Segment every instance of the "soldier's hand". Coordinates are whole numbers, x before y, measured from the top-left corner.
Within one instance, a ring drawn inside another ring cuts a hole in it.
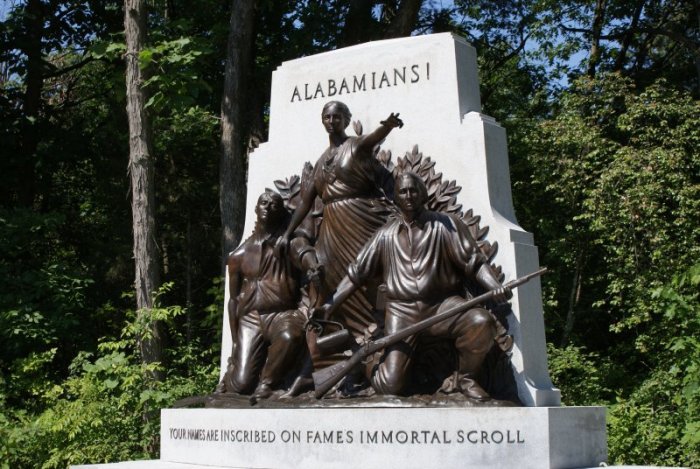
[[[311,308],[309,315],[311,319],[327,319],[330,314],[331,306],[330,304],[323,304],[323,305],[316,307]]]
[[[286,255],[289,245],[289,237],[285,235],[281,235],[277,240],[274,247],[274,254],[277,258],[281,258]]]
[[[501,287],[495,290],[494,289],[494,293],[493,300],[497,303],[506,303],[512,298],[513,294],[511,289],[507,287]]]
[[[399,128],[403,127],[404,123],[403,122],[399,117],[399,113],[391,113],[389,117],[385,120],[380,122],[380,123],[389,127],[394,128],[399,127]]]
[[[323,265],[318,264],[307,271],[307,276],[310,282],[313,283],[319,289],[322,285],[322,281],[324,270]]]

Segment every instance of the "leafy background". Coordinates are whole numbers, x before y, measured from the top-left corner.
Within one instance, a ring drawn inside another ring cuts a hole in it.
[[[669,0],[363,1],[257,1],[252,61],[242,65],[249,80],[244,146],[265,139],[271,72],[284,60],[370,40],[401,35],[451,31],[467,38],[478,51],[483,108],[507,129],[516,211],[521,226],[535,234],[542,262],[553,272],[543,279],[550,372],[567,405],[607,405],[610,463],[700,466],[700,106],[700,2]],[[159,259],[163,282],[149,317],[160,321],[166,330],[163,363],[143,364],[137,344],[150,330],[135,310],[128,164],[128,132],[125,108],[123,9],[118,1],[19,0],[4,3],[0,11],[0,402],[0,468],[52,467],[158,457],[158,410],[180,398],[210,392],[217,381],[222,297],[218,170],[221,102],[229,15],[239,3],[220,0],[149,0],[149,46],[140,54],[140,66],[150,74],[145,84],[153,130]],[[152,367],[162,370],[163,380],[152,380]]]

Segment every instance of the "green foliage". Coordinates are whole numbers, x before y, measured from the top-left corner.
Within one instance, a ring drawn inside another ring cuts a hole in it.
[[[659,299],[664,318],[676,327],[666,346],[664,362],[671,367],[667,370],[679,380],[680,388],[677,399],[681,401],[681,414],[684,418],[684,424],[681,428],[682,437],[681,442],[688,447],[697,457],[689,465],[695,465],[700,463],[700,430],[700,317],[700,264],[695,264],[682,274],[674,276],[670,283],[658,288],[653,292],[653,296]]]
[[[562,404],[567,405],[602,405],[610,399],[611,390],[607,388],[608,374],[612,372],[612,367],[599,354],[586,352],[583,348],[570,345],[564,348],[557,348],[550,343],[548,347],[549,371],[553,384],[560,389],[562,396]]]
[[[123,41],[119,42],[102,40],[104,41],[97,41],[92,44],[90,48],[91,56],[97,59],[103,59],[107,58],[113,60],[117,59],[126,52],[126,45]]]
[[[625,113],[620,115],[615,132],[620,132],[619,139],[626,143],[615,153],[614,158],[605,168],[585,207],[591,214],[591,225],[608,258],[616,260],[617,266],[608,276],[609,304],[614,306],[626,304],[625,310],[613,325],[614,330],[622,330],[646,323],[657,306],[651,296],[654,287],[681,270],[700,256],[700,228],[696,217],[700,210],[700,128],[700,107],[686,95],[669,88],[663,81],[638,94],[628,98]]]
[[[133,284],[132,238],[126,169],[128,133],[125,112],[123,13],[120,1],[14,1],[0,21],[0,325],[0,467],[63,467],[67,464],[154,456],[158,408],[211,387],[216,378],[214,354],[220,339],[222,294],[218,196],[219,115],[230,2],[181,0],[149,3],[149,38],[139,60],[147,75],[155,164],[158,239],[164,288],[158,296],[159,306],[142,320],[163,319],[169,333],[163,383],[150,382],[135,350],[143,325],[136,323],[132,297],[120,295]],[[507,127],[516,210],[523,226],[534,233],[544,263],[553,273],[542,278],[548,338],[551,374],[567,405],[610,403],[610,461],[638,464],[681,464],[699,467],[698,279],[700,191],[700,117],[698,77],[693,49],[697,44],[697,21],[692,2],[637,2],[645,10],[635,23],[630,2],[606,1],[597,70],[582,80],[594,40],[591,22],[598,2],[531,0],[514,2],[423,2],[414,33],[452,31],[466,37],[478,50],[484,111]],[[246,138],[264,139],[272,70],[286,60],[385,35],[385,28],[405,2],[316,2],[266,1],[256,5],[254,57],[244,66],[250,85],[247,95],[238,97],[249,111],[241,124]]]
[[[700,211],[698,174],[700,170],[700,151],[697,142],[700,137],[700,110],[692,99],[661,82],[637,95],[628,81],[610,74],[594,81],[581,81],[573,91],[562,98],[562,110],[555,119],[544,121],[537,132],[524,139],[529,151],[529,166],[532,176],[528,186],[528,199],[549,206],[547,212],[527,213],[538,218],[529,220],[547,249],[544,263],[555,271],[559,295],[555,303],[562,309],[573,307],[583,323],[579,330],[584,331],[591,327],[622,333],[636,327],[637,345],[641,350],[645,341],[644,333],[652,330],[651,314],[658,308],[651,294],[655,287],[698,257],[700,250],[700,229],[695,218]],[[582,291],[576,305],[570,303],[571,279],[577,268],[583,272]],[[558,329],[562,324],[553,319],[550,325]],[[598,349],[602,344],[590,344]]]
[[[544,249],[542,263],[552,268],[554,274],[545,279],[547,331],[556,340],[564,337],[566,320],[573,314],[574,326],[566,339],[571,345],[561,349],[550,347],[551,370],[566,403],[605,403],[613,392],[617,397],[610,409],[610,461],[630,464],[697,465],[698,443],[698,343],[697,260],[700,256],[700,227],[697,216],[700,210],[700,107],[688,94],[660,81],[639,92],[630,81],[617,75],[599,75],[595,80],[583,79],[561,97],[558,114],[537,124],[519,142],[527,153],[526,169],[530,174],[524,201],[518,203]],[[574,282],[577,271],[582,278],[578,285]]]
[[[697,455],[697,445],[688,445],[682,443],[684,426],[688,423],[684,400],[679,393],[680,389],[678,375],[664,370],[657,370],[647,379],[627,398],[619,398],[617,402],[609,406],[608,421],[608,442],[609,460],[617,464],[625,464],[697,467],[698,462]]]
[[[178,306],[156,306],[144,320],[136,320],[133,312],[128,315],[133,318],[125,326],[119,339],[102,341],[95,356],[90,353],[78,354],[71,365],[71,375],[61,383],[47,386],[34,396],[45,410],[34,415],[21,410],[8,409],[3,405],[3,416],[0,420],[0,458],[7,467],[27,467],[62,468],[72,464],[106,462],[157,457],[157,442],[159,431],[159,410],[172,405],[179,398],[205,393],[210,390],[218,375],[216,354],[203,348],[196,342],[184,345],[175,345],[169,349],[169,365],[164,382],[156,382],[148,378],[148,370],[162,365],[152,364],[145,367],[140,361],[137,344],[148,328],[144,321],[158,319],[170,326],[169,332],[176,344],[184,344],[183,336],[175,327],[175,320],[184,310]],[[161,297],[173,285],[167,285],[159,293]],[[41,365],[38,357],[34,366]]]
[[[56,213],[41,215],[22,209],[8,210],[0,209],[0,275],[3,279],[4,286],[0,295],[0,369],[10,376],[6,398],[13,402],[33,393],[33,386],[43,387],[48,380],[45,374],[52,368],[40,366],[53,360],[58,351],[61,360],[70,361],[77,348],[84,345],[89,337],[75,332],[82,320],[86,325],[90,321],[86,316],[86,309],[90,304],[86,296],[93,282],[87,277],[74,252],[58,245],[59,233],[63,217]]]
[[[205,41],[187,37],[182,37],[172,40],[165,40],[141,51],[139,58],[140,66],[149,77],[144,84],[145,88],[150,91],[150,97],[146,104],[146,108],[152,108],[156,111],[162,111],[172,108],[188,108],[195,105],[201,90],[211,92],[211,86],[199,76],[198,70],[203,62],[210,59],[211,49]]]

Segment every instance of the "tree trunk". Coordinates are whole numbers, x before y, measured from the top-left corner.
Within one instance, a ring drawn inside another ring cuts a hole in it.
[[[187,215],[186,236],[186,287],[185,294],[186,316],[186,340],[187,346],[191,344],[193,334],[192,319],[192,244],[191,215],[189,210]]]
[[[573,279],[569,297],[569,304],[567,312],[566,322],[561,336],[560,347],[563,348],[567,345],[575,323],[575,313],[580,297],[582,281],[582,273],[584,260],[582,253],[577,258]]]
[[[146,0],[124,0],[124,22],[126,45],[126,83],[127,111],[129,127],[129,163],[128,170],[131,180],[132,195],[133,249],[135,264],[135,289],[138,312],[140,322],[146,324],[147,329],[140,338],[139,343],[142,361],[146,364],[162,361],[162,337],[159,324],[150,318],[154,295],[160,283],[157,258],[157,248],[155,240],[155,202],[154,169],[149,118],[145,109],[146,96],[142,86],[145,79],[139,65],[139,55],[144,46],[146,35]],[[151,373],[153,379],[162,379],[162,373]]]
[[[242,125],[244,112],[246,78],[249,74],[251,65],[250,58],[253,40],[254,14],[255,0],[232,0],[225,70],[224,88],[221,109],[221,119],[222,123],[219,196],[222,225],[222,269],[225,264],[226,255],[235,248],[239,242],[244,226],[245,214],[247,171],[247,143]]]
[[[339,47],[344,47],[366,42],[373,39],[377,29],[377,24],[372,15],[372,11],[375,2],[370,0],[350,0],[343,28],[340,35]]]
[[[697,45],[694,50],[695,64],[698,82],[697,88],[697,92],[700,96],[700,45]],[[700,0],[694,0],[694,8],[696,16],[697,22],[697,27],[700,28]]]
[[[419,16],[420,9],[423,3],[423,0],[402,0],[398,10],[392,20],[384,37],[391,38],[409,36],[415,27]]]
[[[646,0],[639,0],[636,5],[632,15],[630,25],[624,37],[619,50],[614,67],[614,72],[622,72],[626,61],[628,51],[634,37],[637,33],[639,22]]]
[[[604,23],[606,4],[606,0],[597,0],[596,3],[591,34],[591,42],[589,58],[587,71],[587,75],[592,78],[595,76],[597,66],[600,60],[600,36],[601,38]]]
[[[165,15],[164,13],[165,19],[169,22],[170,22],[176,19],[176,10],[175,1],[173,0],[166,0],[165,7]]]
[[[33,206],[37,184],[35,167],[36,163],[36,154],[39,138],[39,112],[41,105],[41,94],[43,81],[42,36],[45,12],[41,0],[29,0],[26,5],[24,15],[24,26],[26,30],[22,51],[27,57],[25,88],[23,99],[23,116],[20,141],[21,169],[18,174],[22,179],[20,186],[20,204],[29,207]]]

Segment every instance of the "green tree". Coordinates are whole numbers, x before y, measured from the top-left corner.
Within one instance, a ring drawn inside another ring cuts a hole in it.
[[[667,371],[681,366],[694,355],[670,354],[668,346],[676,340],[679,329],[658,292],[672,278],[682,276],[697,260],[700,248],[700,229],[696,216],[700,211],[700,153],[698,149],[700,109],[687,92],[679,91],[663,80],[638,93],[629,80],[616,75],[603,75],[594,80],[580,79],[572,91],[563,95],[558,116],[541,122],[527,141],[532,179],[521,184],[519,207],[526,206],[524,224],[533,228],[543,250],[543,264],[550,266],[554,274],[545,279],[547,331],[562,345],[570,343],[607,358],[591,368],[605,367],[608,373],[600,388],[614,390],[623,402],[634,402],[634,406],[621,406],[619,412],[641,406],[634,415],[641,416],[645,405],[654,410],[653,401],[669,404],[664,411],[671,418],[658,422],[657,434],[666,436],[650,446],[658,451],[624,452],[637,432],[644,432],[648,425],[642,418],[637,427],[632,426],[633,415],[612,419],[611,454],[629,463],[683,464],[692,452],[689,445],[661,451],[685,425],[698,420],[697,412],[677,401],[681,388],[681,378],[671,379]],[[580,402],[586,396],[572,396],[572,402]]]
[[[698,1],[662,0],[536,0],[465,2],[329,0],[256,2],[248,44],[250,58],[240,65],[249,87],[232,98],[240,108],[239,133],[231,139],[243,155],[266,137],[271,73],[282,61],[362,42],[403,35],[451,31],[466,37],[478,50],[484,112],[497,118],[507,129],[516,208],[521,224],[535,233],[544,264],[554,272],[543,279],[552,375],[568,404],[611,403],[610,458],[619,462],[697,465],[697,344],[697,284],[692,266],[698,259],[698,102]],[[0,280],[5,287],[0,294],[0,461],[16,466],[29,465],[35,453],[47,468],[73,462],[124,459],[153,454],[151,421],[144,432],[124,415],[139,414],[215,382],[214,365],[220,326],[221,216],[219,202],[220,127],[229,18],[238,19],[238,2],[175,0],[148,2],[149,39],[138,56],[138,70],[149,76],[142,84],[149,97],[144,105],[151,119],[158,265],[163,281],[178,285],[159,294],[160,305],[183,305],[181,314],[166,315],[165,382],[147,384],[135,347],[136,335],[120,332],[136,305],[133,289],[133,243],[125,159],[129,143],[125,85],[125,44],[122,1],[21,0],[11,4],[0,24]]]
[[[700,463],[700,345],[699,293],[700,289],[700,264],[694,264],[684,271],[679,272],[661,286],[653,290],[652,295],[660,309],[653,316],[657,330],[654,366],[654,370],[628,397],[620,398],[610,409],[610,454],[613,459],[622,463],[682,465],[696,468]]]
[[[119,338],[102,341],[95,354],[83,352],[76,356],[70,366],[70,375],[65,381],[44,387],[33,397],[41,402],[43,410],[34,415],[22,410],[7,408],[0,392],[0,467],[15,468],[20,467],[62,468],[72,464],[92,463],[157,458],[159,423],[157,418],[142,419],[144,415],[155,417],[161,408],[172,406],[175,400],[207,392],[218,375],[218,355],[197,341],[186,344],[182,333],[177,326],[177,317],[183,315],[183,308],[176,306],[164,306],[159,302],[174,285],[166,284],[157,292],[151,317],[161,322],[178,345],[166,351],[170,365],[167,370],[162,370],[164,379],[158,382],[148,378],[158,364],[143,364],[140,355],[140,344],[143,336],[150,333],[150,319],[131,310]],[[31,367],[42,368],[51,357],[35,356]]]

